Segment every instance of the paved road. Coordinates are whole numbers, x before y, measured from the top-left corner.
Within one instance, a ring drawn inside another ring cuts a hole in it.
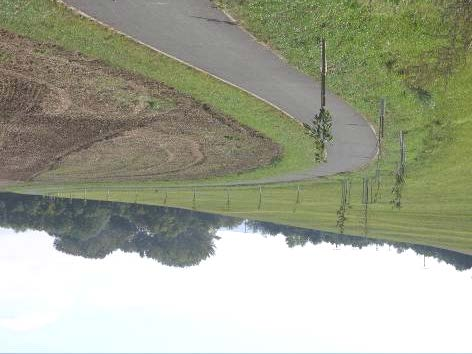
[[[67,4],[153,47],[247,90],[277,106],[302,122],[308,122],[319,109],[320,87],[313,79],[299,72],[283,61],[268,48],[258,43],[248,34],[237,26],[208,0],[64,0]],[[263,182],[281,182],[307,179],[355,170],[366,164],[376,155],[377,147],[376,136],[368,123],[350,106],[335,96],[328,93],[327,105],[334,118],[333,126],[334,142],[328,149],[328,161],[307,171],[268,179]]]

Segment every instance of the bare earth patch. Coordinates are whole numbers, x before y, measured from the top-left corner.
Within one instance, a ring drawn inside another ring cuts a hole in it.
[[[185,179],[203,178],[245,171],[270,164],[281,155],[280,147],[254,130],[244,126],[183,94],[158,82],[112,68],[103,63],[49,44],[37,43],[0,29],[0,156],[0,180],[52,180]]]

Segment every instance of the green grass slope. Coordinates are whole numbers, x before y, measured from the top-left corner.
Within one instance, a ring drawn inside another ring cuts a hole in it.
[[[385,97],[387,101],[386,139],[384,143],[385,158],[389,159],[396,150],[399,130],[404,130],[408,135],[408,152],[409,164],[416,170],[429,166],[441,149],[451,145],[459,151],[464,147],[456,137],[454,127],[457,121],[470,121],[466,107],[469,103],[466,94],[471,92],[472,84],[459,86],[454,83],[470,71],[470,61],[467,67],[462,45],[470,46],[472,20],[461,28],[457,24],[462,19],[452,11],[465,11],[461,9],[444,9],[462,1],[440,2],[436,0],[402,1],[379,0],[375,1],[355,1],[303,0],[285,1],[263,0],[221,0],[222,4],[259,38],[277,50],[299,69],[315,77],[319,76],[319,43],[321,38],[326,38],[328,45],[328,84],[331,90],[352,104],[377,124],[379,99]],[[454,99],[453,105],[465,108],[461,111],[451,107],[450,98]],[[453,36],[467,38],[457,38],[455,43],[450,42]],[[467,4],[469,12],[472,6]]]
[[[393,170],[398,160],[398,137],[401,129],[406,133],[407,149],[407,182],[403,192],[403,204],[408,208],[445,215],[468,216],[472,215],[472,115],[472,54],[472,6],[471,2],[426,0],[410,1],[356,1],[302,0],[286,1],[264,0],[221,0],[220,4],[261,40],[266,42],[301,70],[315,77],[319,76],[319,41],[323,36],[328,43],[329,88],[352,104],[376,124],[380,98],[385,97],[387,102],[386,138],[383,143],[383,168]],[[462,227],[469,236],[472,230],[457,222],[453,228]]]

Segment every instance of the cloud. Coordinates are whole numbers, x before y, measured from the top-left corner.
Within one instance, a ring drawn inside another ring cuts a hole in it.
[[[22,314],[15,317],[9,318],[0,318],[0,328],[8,329],[12,331],[23,332],[36,330],[55,322],[59,318],[58,314],[53,312],[48,313],[35,312],[37,313]]]

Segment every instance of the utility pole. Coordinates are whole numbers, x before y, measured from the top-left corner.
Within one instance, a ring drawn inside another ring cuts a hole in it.
[[[326,50],[326,43],[324,37],[321,41],[321,64],[320,68],[321,72],[321,109],[324,109],[326,105],[326,77],[327,71]]]

